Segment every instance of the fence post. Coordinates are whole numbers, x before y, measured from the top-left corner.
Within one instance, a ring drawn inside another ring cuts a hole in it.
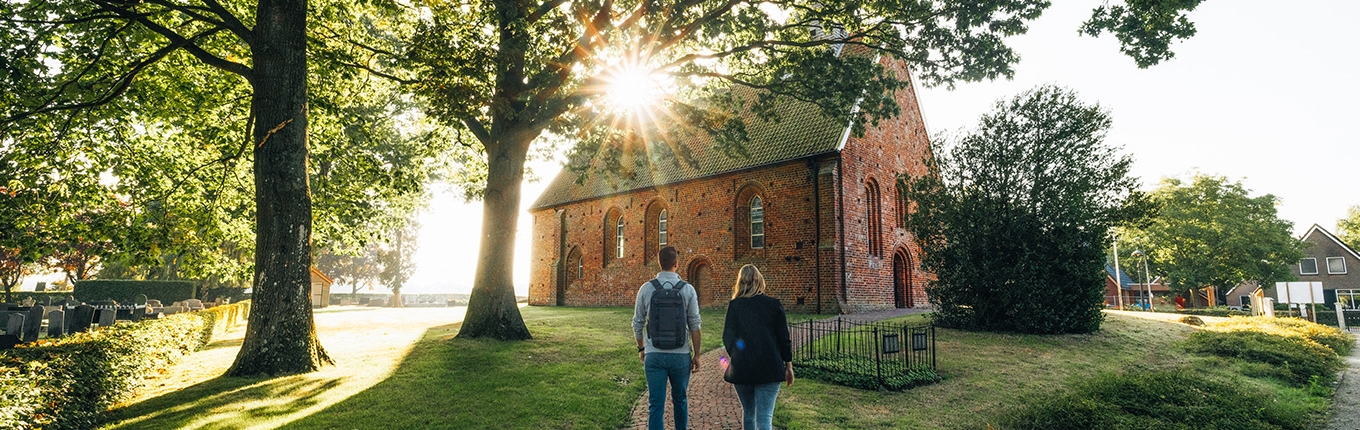
[[[936,369],[936,355],[935,332],[935,327],[932,323],[930,326],[930,334],[931,346],[930,351],[932,367],[932,371]]]
[[[872,331],[875,346],[874,347],[875,352],[876,374],[879,385],[882,386],[884,382],[882,374],[881,364],[882,360],[882,346],[879,337],[879,329],[878,324],[875,324]]]

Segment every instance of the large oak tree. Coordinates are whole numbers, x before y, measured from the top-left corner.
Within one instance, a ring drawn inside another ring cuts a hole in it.
[[[486,168],[484,188],[471,193],[484,199],[483,226],[473,291],[460,337],[488,336],[506,340],[531,337],[515,305],[511,268],[524,164],[533,142],[546,135],[573,142],[571,168],[634,174],[652,157],[629,157],[644,148],[682,160],[685,153],[661,133],[650,133],[643,118],[664,118],[682,133],[710,133],[727,154],[743,156],[744,117],[733,112],[750,111],[765,120],[778,119],[771,107],[790,99],[816,104],[826,116],[853,122],[858,133],[874,121],[899,114],[893,93],[907,85],[907,76],[894,76],[875,59],[884,55],[907,62],[926,85],[1010,77],[1019,58],[1002,39],[1018,34],[1050,4],[1044,0],[989,0],[967,1],[907,0],[868,1],[850,0],[473,0],[429,3],[430,15],[401,53],[373,51],[411,60],[415,70],[386,69],[384,75],[415,85],[416,92],[429,101],[431,114],[461,128],[464,145],[481,150]],[[1166,2],[1131,1],[1100,6],[1080,29],[1090,36],[1112,31],[1141,67],[1172,57],[1170,42],[1193,35],[1194,28],[1184,15],[1202,0]],[[640,72],[670,88],[666,100],[644,113],[614,111],[601,100],[612,82]],[[725,90],[736,86],[754,88],[755,92]]]
[[[356,47],[402,21],[378,19],[373,16],[402,16],[396,3],[359,1],[312,4],[300,0],[115,2],[73,1],[6,2],[0,7],[1,77],[8,90],[0,98],[0,144],[26,148],[31,161],[49,158],[44,152],[98,160],[120,147],[150,149],[143,160],[123,159],[98,166],[119,177],[119,186],[147,192],[142,217],[167,206],[185,209],[172,215],[215,217],[254,224],[254,246],[232,242],[241,232],[233,222],[196,246],[245,249],[225,254],[253,255],[254,307],[241,352],[230,375],[285,374],[312,371],[330,360],[316,338],[311,316],[309,270],[313,238],[320,234],[329,247],[356,250],[409,213],[430,176],[426,161],[447,151],[442,139],[426,140],[392,135],[402,121],[410,121],[408,98],[367,84],[374,80],[357,66],[365,57]],[[72,144],[80,136],[101,136],[111,144],[90,151]],[[309,80],[326,82],[318,91],[309,91]],[[175,231],[201,235],[202,229],[188,228]],[[161,145],[136,146],[160,139]],[[134,159],[138,150],[121,153]]]

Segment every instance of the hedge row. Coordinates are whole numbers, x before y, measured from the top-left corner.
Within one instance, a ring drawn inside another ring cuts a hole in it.
[[[45,304],[45,298],[50,297],[53,303],[64,300],[73,295],[73,291],[45,291],[41,292],[27,291],[12,291],[11,296],[12,302],[17,303],[21,302],[26,298],[32,298],[40,304]],[[4,300],[4,293],[0,291],[0,301]]]
[[[111,406],[128,399],[145,383],[145,378],[173,364],[186,355],[202,347],[216,335],[248,316],[250,303],[244,302],[201,311],[171,315],[162,319],[122,324],[52,340],[44,340],[0,353],[0,428],[29,429],[85,429],[98,427],[102,412]]]
[[[112,299],[124,303],[130,303],[137,294],[144,294],[149,299],[156,299],[167,305],[177,301],[182,301],[195,298],[195,285],[193,281],[159,281],[137,280],[86,280],[75,282],[74,295],[76,299],[85,302],[94,302]]]

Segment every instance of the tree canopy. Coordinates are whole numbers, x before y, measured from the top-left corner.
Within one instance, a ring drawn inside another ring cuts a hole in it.
[[[972,329],[1042,333],[1084,333],[1099,329],[1104,291],[1103,250],[1109,241],[1108,229],[1143,217],[1148,208],[1128,172],[1132,159],[1103,141],[1112,121],[1100,106],[1081,102],[1073,91],[1046,85],[1001,102],[980,119],[979,126],[948,144],[936,143],[934,167],[939,175],[902,179],[907,199],[916,206],[906,223],[921,248],[921,267],[936,275],[927,288],[932,304],[938,307],[932,318],[943,325]]]
[[[1164,276],[1173,293],[1179,294],[1209,286],[1223,293],[1247,281],[1256,281],[1263,285],[1294,279],[1290,267],[1303,257],[1301,241],[1291,235],[1292,223],[1278,218],[1276,210],[1277,197],[1267,194],[1253,197],[1240,181],[1230,181],[1225,177],[1196,173],[1187,180],[1166,177],[1150,195],[1158,211],[1146,228],[1135,234],[1146,238],[1144,251],[1151,258],[1153,274]]]
[[[1360,247],[1360,205],[1349,207],[1344,218],[1338,219],[1336,225],[1338,238],[1354,249]]]
[[[420,203],[427,183],[443,174],[445,154],[457,151],[439,126],[426,120],[400,86],[362,70],[368,51],[361,48],[419,15],[392,1],[347,1],[309,4],[300,0],[93,2],[63,1],[5,2],[0,8],[0,81],[9,89],[0,98],[0,142],[11,155],[3,179],[8,189],[48,196],[62,205],[20,222],[30,227],[0,249],[39,249],[22,244],[30,237],[74,237],[85,242],[43,248],[46,255],[59,256],[78,272],[107,264],[133,276],[179,276],[226,284],[248,282],[255,288],[253,316],[233,374],[292,373],[312,370],[329,359],[315,338],[306,293],[313,241],[338,252],[354,252],[386,233]],[[88,199],[59,194],[43,175],[85,178]],[[62,227],[90,229],[89,234],[62,234]],[[81,223],[103,217],[110,222]]]

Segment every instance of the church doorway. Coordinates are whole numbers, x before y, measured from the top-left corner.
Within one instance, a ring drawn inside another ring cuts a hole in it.
[[[712,279],[711,268],[706,259],[700,259],[690,263],[685,280],[694,287],[700,306],[712,306],[714,302],[713,292],[706,291],[712,287]]]
[[[894,300],[896,308],[909,308],[914,307],[914,302],[911,289],[911,269],[909,265],[909,259],[903,251],[894,252],[893,265]]]

